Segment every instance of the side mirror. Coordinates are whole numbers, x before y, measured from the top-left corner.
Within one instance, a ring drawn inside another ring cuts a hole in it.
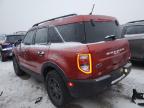
[[[14,44],[15,47],[19,45],[20,43],[21,45],[22,39],[18,39],[20,40],[17,40]]]

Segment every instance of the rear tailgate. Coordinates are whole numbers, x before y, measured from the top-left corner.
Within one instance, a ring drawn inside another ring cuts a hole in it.
[[[122,66],[127,63],[130,57],[129,45],[127,40],[123,39],[117,39],[119,40],[110,41],[96,42],[98,43],[87,44],[87,45],[92,56],[92,64],[93,70],[92,70],[93,72],[91,77],[94,78],[107,74],[111,73],[112,71],[117,69],[121,67]]]

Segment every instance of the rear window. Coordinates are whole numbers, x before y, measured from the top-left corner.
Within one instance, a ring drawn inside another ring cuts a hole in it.
[[[49,29],[50,41],[53,43],[62,43],[63,41],[61,38],[61,34],[59,34],[59,29],[58,32],[56,27],[50,27]]]
[[[112,21],[110,22],[85,22],[85,27],[86,37],[86,41],[87,43],[91,43],[95,42],[104,41],[106,36],[110,35],[114,35],[118,38],[120,38],[120,34],[121,34],[119,25],[114,21],[112,23]]]
[[[136,34],[140,34],[144,33],[144,26],[140,25],[136,25],[138,26],[130,26],[126,28],[126,33],[127,35]]]
[[[111,22],[93,22],[89,21],[91,22],[82,22],[71,24],[64,25],[60,26],[57,26],[58,29],[61,35],[66,42],[76,42],[87,43],[91,43],[95,42],[104,41],[106,36],[110,35],[114,35],[118,38],[120,38],[120,34],[121,34],[119,25],[115,21]]]
[[[48,36],[48,28],[40,28],[42,29],[38,29],[36,33],[35,42],[37,44],[42,44],[47,43],[48,38],[47,40]]]
[[[9,35],[8,37],[7,35],[6,42],[13,43],[17,41],[18,40],[22,39],[23,41],[24,35]]]

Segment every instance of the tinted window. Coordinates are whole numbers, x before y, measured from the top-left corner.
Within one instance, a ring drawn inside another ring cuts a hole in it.
[[[127,26],[126,34],[139,34],[144,33],[144,26],[129,26],[128,28]]]
[[[25,44],[29,45],[33,43],[33,37],[35,33],[35,31],[29,31],[26,35],[24,39],[24,44]]]
[[[84,29],[84,25],[82,21],[81,23],[77,23],[71,24],[66,25],[58,26],[58,29],[61,34],[63,38],[66,42],[83,42],[85,39]]]
[[[61,36],[56,29],[58,28],[52,27],[50,28],[49,29],[49,33],[51,42],[54,43],[58,43],[63,42]]]
[[[10,43],[8,42],[12,43],[16,42],[18,40],[22,39],[23,41],[24,36],[22,35],[9,35],[8,37],[7,35],[6,42]]]
[[[36,33],[35,42],[35,43],[39,44],[42,43],[47,43],[48,32],[48,28],[41,28],[43,29],[38,29]]]
[[[114,35],[118,38],[122,37],[120,35],[121,31],[120,33],[120,26],[119,28],[118,24],[115,23],[115,21],[112,22],[85,22],[86,39],[87,43],[97,42],[102,41],[104,41],[106,36],[110,35]]]

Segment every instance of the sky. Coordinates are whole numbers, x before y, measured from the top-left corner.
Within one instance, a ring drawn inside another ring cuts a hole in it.
[[[120,24],[123,24],[130,21],[137,20],[144,20],[144,12],[143,14],[144,8],[144,0],[0,0],[0,33],[13,33],[17,31],[26,31],[34,24],[38,22],[52,18],[73,13],[82,14],[89,14],[92,8],[92,6],[95,2],[95,8],[93,14],[100,15],[104,15],[113,16],[117,18],[119,20]]]

